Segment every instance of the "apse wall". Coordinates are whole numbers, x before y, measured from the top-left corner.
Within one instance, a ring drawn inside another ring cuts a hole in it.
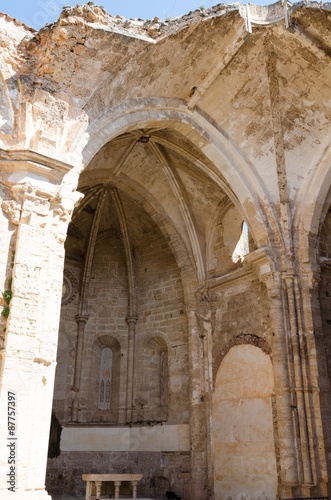
[[[136,281],[136,305],[137,317],[135,335],[133,401],[132,422],[127,423],[128,357],[128,275],[124,247],[119,233],[101,233],[97,239],[91,271],[91,280],[88,289],[88,318],[85,328],[79,407],[79,422],[71,422],[74,372],[77,332],[76,318],[83,261],[70,259],[69,248],[65,266],[65,281],[71,281],[72,300],[68,299],[65,287],[60,326],[58,358],[53,407],[62,427],[62,431],[59,456],[49,460],[47,477],[51,492],[68,492],[83,496],[85,486],[80,476],[85,472],[143,472],[144,477],[139,486],[138,494],[157,497],[176,485],[176,492],[184,494],[190,470],[189,447],[189,408],[187,323],[180,272],[169,246],[159,231],[155,230],[144,236],[142,244],[135,249],[134,270]],[[101,362],[106,369],[100,371]],[[105,383],[101,392],[102,378]]]

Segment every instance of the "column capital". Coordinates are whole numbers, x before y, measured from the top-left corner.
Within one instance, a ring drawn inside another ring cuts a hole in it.
[[[296,277],[296,275],[292,273],[290,273],[284,272],[286,273],[282,273],[282,278],[286,286],[286,289],[289,290],[293,288]]]
[[[76,315],[75,317],[77,324],[84,323],[82,324],[86,324],[89,318],[89,316],[87,315]]]
[[[12,199],[2,201],[1,206],[2,209],[12,223],[16,225],[23,224],[39,226],[40,228],[52,233],[62,244],[65,240],[67,231],[67,226],[71,219],[72,213],[77,203],[83,195],[77,192],[73,192],[68,198],[64,199],[60,194],[59,190],[53,191],[51,183],[49,186],[50,190],[46,190],[26,182],[14,184],[3,183],[12,192]],[[52,227],[54,231],[50,231]]]
[[[136,325],[135,324],[137,323],[138,319],[138,317],[137,316],[128,316],[127,315],[126,320],[129,325],[132,324]]]
[[[42,188],[38,185],[34,185],[27,181],[20,183],[14,183],[2,182],[12,193],[12,200],[3,200],[2,205],[3,209],[10,215],[12,210],[11,209],[13,202],[19,210],[25,208],[25,211],[29,211],[37,213],[39,215],[44,215],[51,209],[66,212],[72,212],[76,203],[84,196],[78,192],[71,193],[70,200],[64,200],[64,197],[60,193],[59,188],[54,189],[54,185],[50,183],[48,185],[48,189]]]
[[[18,225],[21,222],[30,223],[32,212],[39,216],[44,216],[48,215],[50,208],[50,198],[52,195],[50,192],[42,191],[36,187],[27,182],[15,184],[8,186],[12,194],[13,199],[2,201],[2,210],[7,214],[11,222]]]
[[[218,299],[218,295],[211,288],[207,283],[206,283],[199,287],[195,293],[196,302],[199,303],[209,303],[216,302]]]
[[[74,208],[83,195],[76,191],[78,180],[78,173],[73,165],[54,158],[48,157],[34,151],[27,150],[7,151],[0,149],[0,161],[1,183],[12,191],[13,200],[4,200],[1,207],[9,217],[12,223],[17,224],[22,220],[21,212],[24,199],[24,209],[27,213],[30,209],[42,216],[49,202],[49,210],[53,210],[62,221],[65,217],[69,221]]]

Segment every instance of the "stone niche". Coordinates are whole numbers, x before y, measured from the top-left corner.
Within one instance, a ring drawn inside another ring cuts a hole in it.
[[[217,373],[213,401],[214,475],[214,482],[215,500],[221,500],[227,498],[262,498],[271,500],[277,496],[277,467],[275,453],[273,422],[273,399],[274,383],[272,363],[269,356],[260,349],[252,345],[239,345],[231,348],[224,358]]]

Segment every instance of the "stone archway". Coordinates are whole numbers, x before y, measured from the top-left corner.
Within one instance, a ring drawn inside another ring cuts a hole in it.
[[[257,347],[248,344],[235,346],[226,354],[217,373],[212,404],[214,460],[214,487],[216,500],[235,499],[245,498],[254,500],[258,498],[271,499],[275,498],[277,493],[277,471],[274,442],[272,397],[274,386],[273,368],[270,357]]]
[[[252,233],[258,246],[265,246],[269,240],[277,240],[281,246],[278,218],[265,196],[264,188],[257,174],[252,177],[253,166],[229,139],[221,128],[216,126],[208,116],[197,111],[193,113],[181,99],[159,97],[155,98],[150,97],[145,99],[140,98],[124,101],[113,107],[107,109],[103,108],[98,113],[94,110],[87,130],[79,130],[71,144],[71,148],[68,152],[68,157],[75,167],[68,173],[64,177],[61,189],[67,190],[71,185],[76,190],[78,182],[94,158],[106,144],[122,136],[143,130],[149,135],[149,130],[166,129],[170,130],[174,133],[188,138],[192,147],[196,147],[201,154],[195,161],[196,166],[224,191],[241,213],[245,220],[250,220]],[[264,218],[268,218],[270,235],[261,222]],[[87,109],[93,109],[96,104],[94,95]],[[81,149],[85,135],[89,139]],[[181,155],[184,149],[180,148],[175,151]],[[104,91],[103,98],[108,94]]]

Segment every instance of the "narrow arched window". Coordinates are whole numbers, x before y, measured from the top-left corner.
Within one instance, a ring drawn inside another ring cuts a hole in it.
[[[239,261],[243,261],[244,257],[248,252],[249,254],[249,242],[248,227],[245,221],[243,221],[242,226],[241,234],[236,246],[233,252],[232,256],[232,260],[235,264]]]
[[[106,384],[106,402],[109,403],[110,403],[110,381],[108,380]]]
[[[100,387],[99,401],[102,403],[104,402],[104,380],[101,380]]]
[[[111,348],[106,347],[101,350],[100,370],[99,395],[99,410],[105,410],[110,409],[111,391],[111,381],[113,354]]]

